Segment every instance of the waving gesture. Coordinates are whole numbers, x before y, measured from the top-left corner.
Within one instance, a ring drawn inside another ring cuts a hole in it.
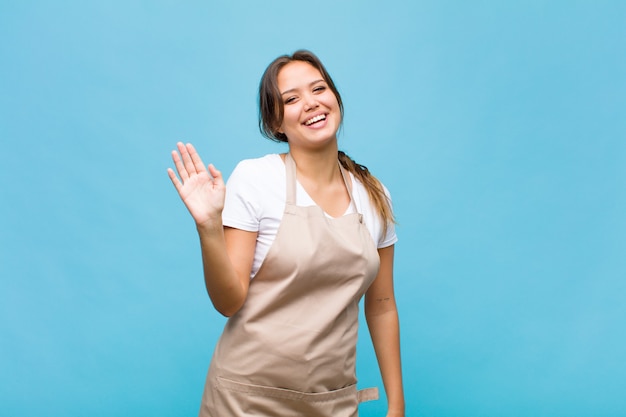
[[[197,225],[202,225],[214,222],[221,225],[221,214],[224,206],[225,186],[221,173],[210,163],[206,168],[192,144],[177,143],[177,144],[178,151],[172,151],[172,157],[178,176],[173,169],[168,168],[168,174],[172,182]]]

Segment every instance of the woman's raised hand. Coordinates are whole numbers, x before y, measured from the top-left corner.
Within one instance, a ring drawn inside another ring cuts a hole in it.
[[[224,205],[225,193],[225,185],[221,173],[210,163],[206,168],[193,145],[179,142],[177,146],[178,151],[172,151],[172,157],[178,176],[173,169],[168,168],[168,174],[172,182],[197,225],[221,224],[221,216]]]

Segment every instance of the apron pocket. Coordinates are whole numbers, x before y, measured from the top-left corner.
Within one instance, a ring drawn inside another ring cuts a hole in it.
[[[293,390],[242,383],[219,377],[215,381],[214,391],[216,408],[220,411],[220,416],[274,416],[341,417],[356,417],[358,413],[358,405],[360,397],[355,385],[332,391],[317,393],[306,393]]]

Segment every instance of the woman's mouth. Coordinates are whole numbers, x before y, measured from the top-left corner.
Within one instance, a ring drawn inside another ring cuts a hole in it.
[[[321,121],[326,120],[326,116],[325,114],[321,114],[313,117],[305,121],[304,124],[306,126],[310,126]]]

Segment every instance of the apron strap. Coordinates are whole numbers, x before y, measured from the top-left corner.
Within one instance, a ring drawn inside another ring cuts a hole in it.
[[[295,205],[296,201],[296,166],[294,161],[289,152],[285,157],[286,179],[286,205]]]
[[[365,402],[368,401],[377,400],[379,399],[379,395],[378,388],[374,387],[375,388],[369,388],[360,390],[357,392],[358,402],[359,403]]]
[[[338,159],[338,163],[342,177],[350,198],[350,203],[352,207],[354,213],[358,213],[358,212],[355,201],[353,197],[352,190],[352,184],[350,174],[345,172],[345,170],[341,164],[341,163]],[[362,216],[360,216],[361,220]]]

